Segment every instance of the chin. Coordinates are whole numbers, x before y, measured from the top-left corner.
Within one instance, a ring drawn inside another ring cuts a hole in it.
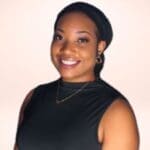
[[[61,74],[61,78],[65,81],[68,81],[73,82],[77,80],[76,77],[75,77],[71,75],[65,75]]]

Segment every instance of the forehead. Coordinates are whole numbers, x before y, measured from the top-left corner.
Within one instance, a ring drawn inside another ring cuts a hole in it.
[[[61,17],[60,18],[57,24],[56,29],[58,28],[62,28],[65,27],[66,29],[70,28],[75,29],[79,29],[77,28],[82,29],[80,28],[91,31],[92,32],[96,32],[97,30],[97,28],[93,20],[85,14],[82,12],[70,12],[65,14]]]

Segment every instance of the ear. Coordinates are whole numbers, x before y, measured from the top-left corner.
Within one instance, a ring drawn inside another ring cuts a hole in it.
[[[106,41],[101,40],[98,44],[98,53],[102,54],[104,51],[106,47]]]

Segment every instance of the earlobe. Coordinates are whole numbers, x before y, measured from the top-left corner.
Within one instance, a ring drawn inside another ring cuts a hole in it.
[[[102,56],[103,53],[106,47],[106,42],[105,41],[101,41],[98,43],[98,47],[96,59],[96,63],[99,64],[103,63]]]
[[[99,49],[96,57],[96,64],[101,64],[102,62],[101,54],[102,54],[100,50]]]
[[[102,54],[104,51],[106,47],[106,41],[103,41],[103,40],[99,42],[98,45],[98,52]]]

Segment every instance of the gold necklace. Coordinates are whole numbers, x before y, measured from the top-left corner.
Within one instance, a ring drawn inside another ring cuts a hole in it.
[[[88,82],[81,86],[81,88],[77,90],[77,91],[66,97],[60,100],[58,99],[60,86],[60,81],[58,81],[58,84],[56,98],[56,103],[59,104],[64,102],[76,95],[82,91],[89,83],[90,82]]]

